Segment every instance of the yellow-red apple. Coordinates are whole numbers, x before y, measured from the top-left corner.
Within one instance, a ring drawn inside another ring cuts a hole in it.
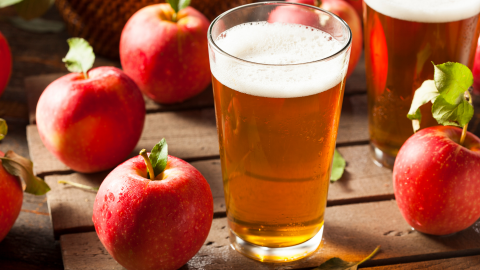
[[[52,154],[69,167],[76,171],[88,173],[105,170],[113,167],[124,161],[134,148],[140,137],[143,128],[145,116],[145,105],[141,92],[133,81],[121,70],[113,67],[98,67],[87,72],[87,79],[83,73],[71,73],[60,78],[51,83],[44,91],[39,99],[36,112],[37,128],[43,143]]]

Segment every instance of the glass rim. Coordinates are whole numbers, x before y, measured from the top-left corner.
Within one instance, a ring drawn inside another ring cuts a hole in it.
[[[346,22],[341,18],[335,14],[329,11],[327,11],[318,7],[300,3],[287,2],[283,1],[270,1],[268,2],[259,2],[243,5],[226,11],[221,14],[214,19],[211,23],[208,29],[207,35],[208,43],[213,45],[216,50],[225,56],[230,57],[238,61],[243,62],[249,64],[265,66],[294,66],[311,64],[325,61],[331,59],[335,58],[342,53],[349,49],[352,43],[352,32],[350,28]],[[246,60],[232,55],[226,52],[219,47],[215,42],[212,37],[212,30],[217,21],[231,13],[237,10],[258,5],[275,5],[294,6],[292,5],[301,6],[311,9],[320,11],[330,15],[338,21],[345,26],[348,31],[349,35],[349,39],[343,47],[333,54],[323,58],[312,61],[299,63],[289,64],[273,64],[259,63]]]

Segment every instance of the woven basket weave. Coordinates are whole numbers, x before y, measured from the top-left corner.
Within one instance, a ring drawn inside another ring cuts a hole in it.
[[[86,39],[92,46],[96,54],[105,56],[111,58],[119,58],[119,42],[121,33],[124,26],[130,17],[138,10],[148,5],[166,2],[163,0],[56,0],[55,3],[63,19],[66,23],[69,34],[75,37],[81,37]],[[210,21],[222,13],[234,7],[253,2],[255,0],[192,0],[190,5],[205,15]]]

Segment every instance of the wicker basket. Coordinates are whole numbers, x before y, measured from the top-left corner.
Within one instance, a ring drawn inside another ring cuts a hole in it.
[[[166,2],[163,0],[56,0],[56,5],[63,19],[66,23],[68,32],[73,36],[85,38],[92,46],[96,54],[105,56],[111,58],[119,58],[119,42],[121,33],[124,26],[130,17],[138,10],[148,5],[152,4]],[[209,20],[213,20],[218,15],[227,10],[237,6],[254,2],[254,0],[192,0],[190,5],[203,13]]]

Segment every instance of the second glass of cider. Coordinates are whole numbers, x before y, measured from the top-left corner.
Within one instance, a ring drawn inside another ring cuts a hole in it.
[[[406,116],[410,108],[415,90],[419,88],[424,81],[433,79],[434,69],[432,63],[437,64],[448,62],[459,62],[472,69],[477,41],[480,30],[479,14],[480,10],[480,0],[364,0],[364,30],[366,73],[367,80],[368,100],[369,131],[374,161],[380,165],[392,168],[397,154],[401,146],[413,133],[412,123]],[[430,103],[421,107],[422,116],[421,123],[421,128],[438,125],[432,116]]]
[[[226,12],[213,21],[210,27],[208,37],[222,173],[231,244],[239,252],[258,261],[281,262],[300,259],[314,252],[321,243],[331,167],[340,115],[351,44],[351,32],[345,22],[333,14],[311,6],[281,2],[270,2],[247,5]]]

